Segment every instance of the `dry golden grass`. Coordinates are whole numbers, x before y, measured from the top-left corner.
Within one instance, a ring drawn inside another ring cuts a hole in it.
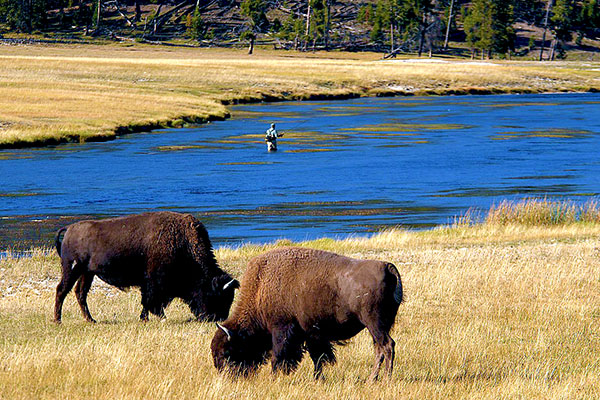
[[[589,201],[583,204],[565,201],[555,201],[547,199],[534,199],[527,199],[516,202],[512,201],[504,201],[497,205],[492,207],[486,218],[486,224],[500,225],[515,224],[536,226],[545,225],[557,225],[572,224],[577,222],[588,223],[596,223],[600,222],[600,210],[596,200]]]
[[[296,374],[272,377],[267,366],[254,378],[233,380],[216,372],[210,357],[210,341],[215,329],[212,324],[187,321],[192,315],[178,300],[167,309],[167,322],[138,323],[139,291],[120,292],[97,281],[92,288],[89,307],[99,323],[93,326],[84,322],[72,293],[66,299],[62,326],[51,323],[54,292],[59,273],[58,258],[52,250],[36,250],[32,258],[0,260],[0,399],[94,398],[98,399],[199,398],[287,399],[480,398],[526,398],[555,399],[600,398],[600,225],[572,224],[549,227],[506,225],[459,226],[422,232],[388,231],[369,239],[330,240],[326,239],[301,244],[359,257],[392,260],[402,274],[407,301],[401,306],[392,335],[396,341],[396,363],[393,378],[372,385],[365,382],[373,359],[370,337],[363,332],[338,351],[338,365],[327,368],[325,382],[312,381],[312,364],[307,356]],[[217,257],[222,265],[239,278],[249,257],[287,242],[282,241],[272,245],[217,249]]]
[[[242,50],[200,49],[144,46],[60,45],[49,46],[3,46],[0,51],[0,146],[24,146],[66,141],[105,140],[123,132],[167,126],[179,126],[187,122],[204,121],[211,117],[222,118],[229,114],[222,102],[243,101],[256,101],[267,98],[304,99],[319,96],[375,95],[398,93],[435,94],[512,92],[584,91],[600,88],[599,63],[566,63],[502,62],[486,63],[459,61],[444,63],[412,63],[377,60],[381,55],[370,53],[302,53],[262,50],[250,57]]]

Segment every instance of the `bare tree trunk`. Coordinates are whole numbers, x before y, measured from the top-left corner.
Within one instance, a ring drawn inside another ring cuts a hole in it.
[[[304,50],[306,50],[307,49],[309,33],[310,33],[310,27],[311,11],[310,0],[307,0],[307,7],[306,20],[305,37],[306,39],[304,45]]]
[[[543,54],[545,45],[547,28],[548,28],[548,21],[550,12],[552,5],[553,0],[548,0],[548,2],[544,20],[544,27],[540,52],[539,61],[543,61]]]
[[[118,0],[114,0],[117,11],[125,20],[127,24],[135,29],[135,23],[131,20],[128,17],[122,10],[121,12],[121,5]]]
[[[427,24],[426,23],[426,16],[424,13],[421,26],[419,44],[418,53],[418,57],[421,57],[422,55],[425,38]]]
[[[444,44],[444,50],[447,50],[448,46],[449,37],[451,22],[452,24],[453,12],[454,0],[451,0],[448,18]]]
[[[550,58],[549,57],[550,61],[554,61],[555,59],[556,49],[558,42],[558,41],[555,37],[552,43]]]
[[[248,53],[249,55],[253,54],[254,44],[255,39],[253,35],[250,38],[250,43]]]
[[[184,7],[189,6],[188,0],[184,0],[174,7],[164,13],[160,16],[160,6],[154,21],[154,27],[155,33],[170,19],[172,15]],[[161,6],[163,5],[161,2]]]
[[[101,17],[101,13],[102,1],[100,0],[98,0],[97,7],[97,12],[96,25],[96,29],[98,29],[100,25]]]
[[[394,52],[394,26],[392,21],[390,24],[390,54]]]
[[[326,5],[327,3],[327,14],[326,18],[325,35],[324,42],[326,52],[327,51],[329,50],[329,38],[330,24],[331,18],[330,20],[331,6],[331,0],[327,0]]]
[[[158,29],[158,22],[161,10],[163,6],[163,3],[161,2],[155,14],[153,21],[153,35],[155,35],[157,33]]]
[[[135,5],[135,13],[134,22],[140,22],[141,20],[141,13],[140,0],[136,0]]]

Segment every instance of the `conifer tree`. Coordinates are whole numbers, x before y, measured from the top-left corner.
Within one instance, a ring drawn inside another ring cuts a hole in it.
[[[550,19],[552,26],[552,30],[554,34],[554,39],[550,58],[552,61],[555,57],[558,49],[559,55],[562,59],[564,53],[563,44],[566,41],[570,40],[575,27],[574,23],[576,20],[576,15],[575,0],[556,0],[552,10],[553,14]]]
[[[478,49],[489,58],[494,51],[501,54],[505,53],[514,47],[514,39],[515,35],[512,27],[513,19],[513,15],[512,6],[501,0],[474,0],[466,15],[464,22],[464,28],[468,45],[472,48],[473,54]]]
[[[592,37],[596,30],[600,29],[600,0],[583,0],[579,13],[578,34],[577,40],[579,45],[584,36],[588,36]]]
[[[187,29],[188,34],[194,39],[199,41],[203,39],[205,34],[205,27],[200,11],[199,7],[195,7],[193,15],[188,14]]]
[[[257,33],[265,31],[269,25],[266,15],[266,4],[264,0],[243,0],[241,4],[241,11],[243,15],[249,18],[250,29],[243,32],[241,38],[241,39],[250,41],[248,54],[252,54]]]
[[[312,43],[313,50],[314,50],[317,42],[325,39],[326,27],[328,20],[328,9],[326,0],[310,0],[310,4],[312,15],[310,21],[310,25],[308,35]]]

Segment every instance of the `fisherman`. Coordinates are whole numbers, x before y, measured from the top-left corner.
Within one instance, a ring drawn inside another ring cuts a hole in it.
[[[266,131],[266,135],[265,140],[267,143],[267,149],[269,152],[273,151],[277,151],[277,138],[279,137],[283,137],[283,134],[278,133],[275,127],[275,123],[272,123],[270,128]]]

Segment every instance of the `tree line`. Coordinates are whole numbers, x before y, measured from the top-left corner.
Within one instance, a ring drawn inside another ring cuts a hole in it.
[[[600,30],[600,0],[384,0],[355,2],[328,0],[177,0],[167,12],[167,0],[0,0],[0,21],[8,30],[29,33],[35,31],[50,32],[62,29],[85,28],[86,33],[97,31],[102,25],[103,15],[109,8],[134,29],[141,19],[141,5],[156,3],[158,7],[151,16],[144,21],[144,32],[155,33],[176,11],[183,10],[187,13],[184,23],[187,36],[198,40],[211,39],[213,30],[203,14],[208,5],[218,2],[220,7],[239,7],[239,14],[246,20],[237,32],[239,38],[249,40],[251,52],[257,37],[268,37],[287,47],[305,50],[320,48],[329,49],[342,43],[370,49],[386,50],[390,57],[405,50],[419,53],[447,50],[450,42],[464,42],[474,57],[510,56],[515,50],[516,31],[515,24],[520,21],[543,31],[541,42],[530,39],[529,48],[538,47],[541,60],[545,53],[547,58],[561,57],[564,53],[564,43],[573,39],[580,45],[585,37],[596,38]],[[127,13],[134,6],[135,13]]]
[[[431,52],[435,49],[447,49],[451,37],[466,43],[473,56],[478,52],[485,58],[490,58],[494,54],[505,56],[514,52],[516,35],[515,25],[517,21],[542,28],[544,33],[540,46],[542,55],[548,33],[552,50],[549,57],[553,58],[564,50],[564,42],[571,40],[576,33],[576,40],[579,45],[584,37],[595,38],[600,27],[600,13],[599,0],[546,0],[473,0],[469,2],[456,0],[379,0],[375,3],[363,6],[358,13],[357,19],[371,25],[371,39],[375,42],[389,45],[390,54],[402,50],[416,50],[420,57],[424,50]],[[532,38],[528,44],[530,48],[536,44]],[[462,29],[458,29],[459,23]]]

